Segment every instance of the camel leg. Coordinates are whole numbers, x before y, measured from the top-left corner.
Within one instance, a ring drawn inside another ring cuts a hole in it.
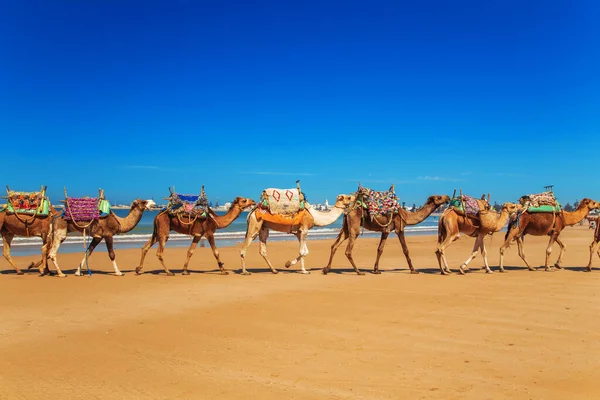
[[[387,239],[389,235],[389,232],[382,232],[381,235],[379,244],[377,250],[376,261],[375,261],[373,273],[376,274],[381,274],[381,272],[379,269],[379,261],[384,249],[385,244]]]
[[[361,272],[357,267],[353,259],[352,254],[353,247],[358,235],[356,232],[351,232],[349,236],[349,239],[345,254],[355,271],[358,275],[364,275],[364,272]]]
[[[483,243],[483,238],[485,237],[481,234],[479,234],[476,238],[472,252],[470,256],[459,268],[459,270],[460,274],[464,275],[465,271],[464,267],[468,267],[468,265],[476,256]]]
[[[3,243],[3,254],[5,258],[9,263],[15,270],[17,275],[22,275],[24,274],[16,265],[13,261],[10,254],[11,247],[11,243],[14,237],[13,233],[7,231],[3,231],[2,233]]]
[[[185,263],[184,263],[182,275],[189,275],[188,266],[190,260],[194,252],[197,245],[201,238],[201,236],[197,235],[199,236],[194,236],[190,246],[188,249]]]
[[[304,259],[308,254],[309,252],[306,244],[306,240],[308,232],[300,230],[295,235],[299,242],[299,256],[294,259],[290,261],[286,262],[285,267],[288,268],[294,265],[299,261],[301,262],[301,272],[304,274],[309,274],[310,272],[305,269],[304,263]]]
[[[267,255],[267,242],[269,234],[269,229],[265,227],[261,227],[259,234],[259,254],[263,257],[270,269],[271,269],[272,273],[277,274],[278,272],[272,265],[270,261],[268,260]]]
[[[558,236],[557,236],[555,240],[558,244],[560,248],[558,258],[555,264],[555,267],[558,269],[562,269],[561,265],[560,265],[562,262],[562,257],[564,253],[566,250],[566,245],[562,242]]]
[[[163,255],[165,247],[165,245],[168,240],[169,236],[165,236],[167,237],[163,237],[159,238],[158,243],[158,247],[156,255],[164,269],[168,277],[169,276],[174,276],[174,273],[169,270],[165,264]]]
[[[247,271],[246,267],[245,258],[246,253],[253,240],[257,237],[259,233],[258,230],[251,234],[247,231],[244,243],[243,242],[241,250],[240,252],[242,268],[242,274],[245,275],[250,275],[251,273]]]
[[[217,249],[214,237],[214,233],[210,232],[206,232],[205,235],[211,247],[214,256],[217,261],[220,271],[221,275],[226,275],[230,274],[224,269],[224,264],[225,263],[221,262],[218,249]]]
[[[556,240],[556,239],[558,235],[554,234],[550,237],[546,251],[545,263],[544,268],[545,266],[545,271],[551,271],[552,269],[549,265],[549,261],[550,255],[552,251],[552,246]]]
[[[419,272],[413,267],[411,258],[410,257],[408,248],[403,230],[400,231],[396,233],[399,239],[401,245],[406,259],[411,272],[411,274],[418,274]]]
[[[347,239],[348,239],[349,235],[346,225],[344,224],[331,248],[330,257],[328,263],[323,269],[323,274],[327,274],[330,271],[332,262],[335,254],[340,245]]]
[[[86,251],[86,252],[75,273],[76,276],[81,276],[81,270],[83,266],[86,262],[86,258],[88,261],[93,251],[98,244],[102,241],[102,238],[93,237]]]
[[[43,276],[47,274],[51,275],[52,274],[49,269],[48,266],[48,257],[50,246],[50,244],[48,240],[49,235],[46,233],[42,232],[41,236],[43,243],[41,251],[42,251],[42,260],[41,258],[42,263],[40,265],[39,270],[40,272],[40,276]]]
[[[505,273],[504,264],[504,254],[510,245],[519,235],[519,229],[515,225],[508,233],[504,242],[500,247],[499,251],[500,255],[499,264],[499,268],[500,272]],[[522,254],[520,245],[518,243],[519,249],[519,256]]]
[[[240,251],[241,262],[242,266],[242,275],[250,275],[251,273],[247,271],[246,266],[245,258],[247,250],[251,244],[254,239],[258,236],[263,224],[263,220],[257,220],[255,213],[251,213],[247,219],[247,229],[245,238],[244,242]]]
[[[484,264],[486,272],[487,273],[493,273],[493,272],[489,266],[487,255],[487,251],[484,242],[484,240],[482,239],[480,248],[482,256],[484,260]]]
[[[139,265],[136,269],[135,271],[137,275],[140,275],[143,268],[144,261],[147,253],[152,246],[157,242],[157,236],[153,234],[151,238],[146,243],[142,248],[142,253]]]
[[[66,234],[67,234],[66,230],[58,230],[53,233],[53,238],[52,245],[49,252],[48,256],[57,271],[59,277],[64,277],[66,276],[61,270],[58,264],[57,259],[57,253],[59,248],[62,243],[66,238]],[[35,265],[31,265],[30,268],[35,266],[39,266],[42,262],[42,260]]]
[[[532,267],[526,259],[526,256],[524,250],[524,244],[523,239],[520,235],[516,238],[518,250],[519,257],[520,256],[530,271],[537,271],[536,267]]]
[[[590,246],[590,256],[588,264],[586,268],[587,271],[590,272],[592,271],[592,261],[593,255],[599,242],[594,238],[594,239]],[[599,249],[598,255],[600,256],[600,251]]]
[[[459,238],[459,232],[447,235],[445,239],[440,243],[438,244],[436,252],[436,256],[438,260],[440,271],[442,275],[453,274],[449,267],[445,255],[445,249],[450,246],[453,242]]]
[[[116,257],[113,246],[114,240],[113,236],[107,236],[105,237],[104,238],[105,242],[108,252],[110,260],[111,259],[113,266],[115,275],[118,276],[122,276],[124,275],[118,268],[116,261]]]

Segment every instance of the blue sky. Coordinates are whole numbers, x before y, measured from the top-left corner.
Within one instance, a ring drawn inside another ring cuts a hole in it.
[[[356,189],[358,180],[365,186],[383,190],[395,183],[400,200],[421,205],[429,194],[451,194],[455,187],[474,195],[491,192],[496,202],[514,201],[522,194],[541,191],[543,185],[553,184],[562,203],[588,197],[599,199],[597,144],[600,132],[600,3],[593,1],[394,1],[214,2],[192,1],[3,1],[0,6],[0,130],[4,138],[1,182],[19,190],[33,190],[45,183],[54,202],[61,199],[64,185],[72,196],[94,195],[100,186],[114,202],[165,196],[169,185],[182,192],[196,192],[203,183],[210,199],[225,202],[238,195],[257,198],[265,187],[292,187],[298,178],[310,201],[319,202]]]

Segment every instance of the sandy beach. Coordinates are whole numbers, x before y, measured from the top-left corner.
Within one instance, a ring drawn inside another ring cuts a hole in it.
[[[595,272],[583,273],[593,232],[584,225],[565,229],[562,236],[568,248],[564,260],[565,269],[557,272],[528,272],[513,245],[507,255],[508,273],[488,275],[476,269],[466,275],[440,276],[434,253],[435,235],[407,237],[414,265],[422,274],[411,275],[396,237],[389,238],[381,263],[382,275],[356,276],[340,247],[328,276],[319,271],[326,264],[332,240],[309,241],[308,275],[298,274],[298,267],[287,271],[282,265],[298,251],[296,241],[270,243],[269,257],[282,273],[271,275],[253,242],[247,257],[252,276],[240,276],[239,246],[219,249],[227,269],[234,272],[227,276],[219,275],[210,248],[198,248],[190,264],[191,276],[166,277],[155,255],[156,247],[150,251],[143,276],[133,274],[141,252],[136,249],[117,250],[117,260],[126,277],[114,277],[106,252],[95,253],[89,264],[95,273],[91,278],[71,275],[82,254],[58,254],[67,278],[37,277],[37,270],[17,277],[4,259],[0,265],[0,295],[2,311],[0,330],[0,399],[367,399],[596,399],[600,397],[600,259],[594,259]],[[355,247],[354,256],[362,270],[371,270],[378,240],[360,238]],[[468,257],[474,239],[463,237],[449,248],[447,255],[453,269]],[[536,265],[542,265],[547,237],[526,237],[527,257]],[[165,258],[173,271],[180,271],[186,249],[167,247]],[[498,249],[503,239],[502,233],[486,239],[492,269],[497,270]],[[35,256],[15,258],[20,266],[26,266]],[[470,266],[483,265],[479,255]],[[552,261],[559,253],[555,246]]]

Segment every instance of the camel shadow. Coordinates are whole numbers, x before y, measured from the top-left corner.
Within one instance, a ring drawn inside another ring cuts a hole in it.
[[[246,268],[247,271],[252,274],[257,273],[267,273],[273,275],[286,274],[298,274],[303,275],[299,269],[298,270],[289,268],[282,267],[284,268],[277,268],[278,274],[273,274],[269,268],[256,268],[254,269]],[[231,272],[238,275],[243,275],[241,268],[236,270],[232,270]],[[312,273],[316,271],[320,271],[319,269],[315,270],[316,269],[308,269],[306,270]]]

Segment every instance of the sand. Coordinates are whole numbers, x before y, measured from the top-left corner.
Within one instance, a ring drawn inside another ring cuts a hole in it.
[[[198,248],[191,262],[191,276],[166,277],[151,249],[143,276],[130,272],[137,266],[140,250],[117,250],[117,260],[126,277],[115,277],[106,253],[96,253],[89,264],[98,272],[91,277],[37,277],[34,271],[17,277],[2,259],[0,282],[1,315],[0,336],[0,399],[405,399],[600,399],[600,261],[596,257],[594,273],[584,273],[592,231],[583,226],[565,229],[565,269],[557,272],[528,272],[512,246],[507,255],[508,273],[487,275],[478,269],[466,275],[440,276],[434,252],[436,236],[409,236],[408,244],[419,275],[410,275],[397,239],[390,237],[381,263],[382,275],[355,276],[341,249],[334,260],[333,271],[326,277],[319,272],[326,262],[332,240],[310,241],[307,265],[313,274],[300,275],[297,267],[274,275],[266,270],[255,242],[249,249],[248,264],[253,276],[219,275],[210,248]],[[355,257],[362,269],[371,270],[378,240],[360,238],[355,248]],[[269,257],[280,267],[296,253],[296,242],[278,242],[269,245]],[[474,239],[464,237],[448,249],[448,260],[455,269],[469,254]],[[546,238],[526,237],[527,255],[535,265],[542,265]],[[239,271],[239,247],[220,249],[226,268]],[[174,271],[181,269],[186,249],[166,248],[166,259]],[[497,270],[498,250],[503,234],[486,239],[492,268]],[[64,271],[71,274],[81,254],[62,254],[60,258]],[[36,257],[19,257],[16,262],[24,266]],[[480,256],[470,265],[481,266]]]

